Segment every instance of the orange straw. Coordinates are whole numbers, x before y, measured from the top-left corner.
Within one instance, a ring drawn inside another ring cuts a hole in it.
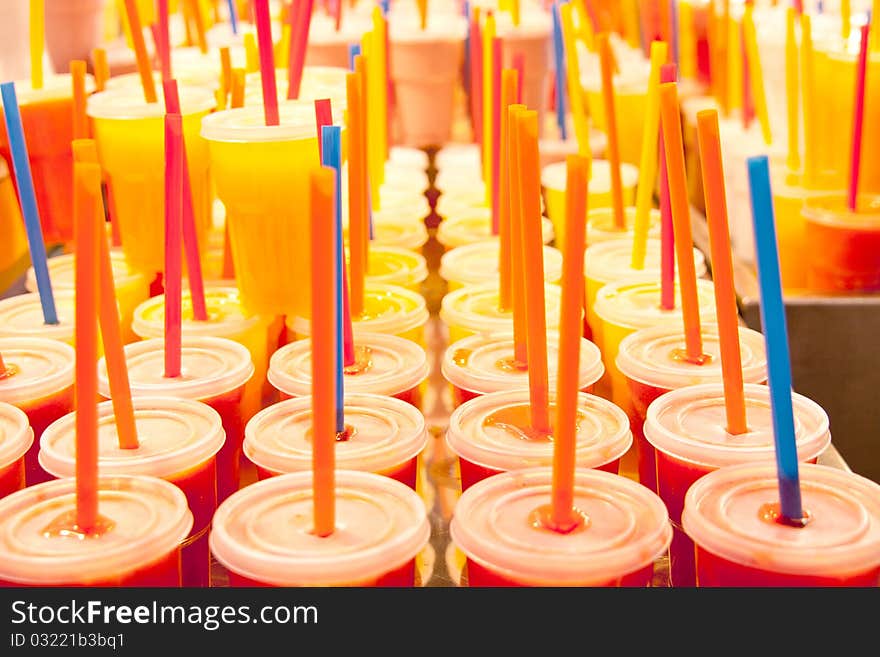
[[[365,127],[361,77],[358,73],[349,73],[346,78],[348,121],[348,147],[349,215],[349,265],[350,269],[349,288],[349,300],[352,318],[363,315],[364,299],[364,281],[367,268],[368,236],[368,205],[366,171],[366,153],[364,147],[364,131]]]
[[[516,116],[515,132],[518,140],[519,178],[517,182],[521,199],[521,232],[527,320],[527,340],[531,419],[532,428],[540,432],[552,433],[552,429],[549,417],[549,406],[546,317],[543,258],[543,242],[541,232],[541,201],[538,135],[538,116],[535,110],[526,110]]]
[[[314,510],[314,533],[318,536],[328,536],[335,530],[335,484],[334,480],[336,427],[335,391],[336,381],[336,295],[331,289],[340,282],[336,282],[334,208],[335,170],[322,166],[311,173],[311,207],[312,303],[311,331],[312,339],[312,455]],[[328,281],[333,283],[328,293]]]
[[[92,52],[92,56],[96,89],[99,92],[105,90],[107,80],[109,79],[110,75],[106,52],[105,48],[95,48]]]
[[[206,37],[206,31],[204,18],[199,0],[189,0],[191,7],[191,13],[196,29],[197,40],[200,51],[204,54],[208,54],[208,49]]]
[[[699,149],[711,252],[712,271],[716,303],[716,311],[721,351],[723,381],[728,433],[739,435],[747,431],[741,357],[738,327],[738,314],[733,275],[732,253],[730,241],[717,110],[705,110],[697,113]]]
[[[149,58],[147,51],[140,19],[136,5],[136,0],[124,0],[126,12],[129,21],[138,69],[146,102],[151,103],[157,102],[156,90]]]
[[[693,255],[693,243],[691,231],[681,127],[681,119],[677,95],[677,82],[667,82],[660,85],[660,96],[661,118],[666,159],[670,204],[672,213],[676,254],[679,271],[679,282],[686,343],[686,354],[689,361],[696,363],[703,362],[702,342],[695,266]]]
[[[232,71],[231,56],[229,47],[220,47],[221,69],[221,85],[224,98],[230,91],[232,87]]]
[[[427,0],[416,0],[416,2],[420,20],[420,29],[425,30],[427,26],[428,6]]]
[[[239,108],[244,107],[245,89],[245,78],[246,74],[245,69],[237,68],[232,69],[232,76],[230,106],[232,108]]]
[[[525,287],[522,236],[522,202],[518,187],[522,178],[520,165],[519,146],[516,128],[519,114],[527,110],[525,105],[518,104],[507,107],[508,125],[509,155],[510,167],[508,175],[509,184],[511,273],[512,277],[512,306],[514,337],[514,357],[517,364],[524,365],[528,363],[526,310],[525,305]]]
[[[499,193],[499,289],[500,309],[505,310],[511,308],[513,294],[511,276],[510,237],[511,218],[510,195],[509,189],[510,185],[509,171],[510,167],[509,130],[509,120],[507,108],[515,102],[518,92],[518,74],[516,70],[506,68],[502,73],[501,87],[500,134],[499,154],[500,158]]]
[[[82,60],[74,60],[70,62],[70,72],[72,77],[73,95],[73,139],[86,139],[89,135],[89,126],[86,111],[86,91],[85,86],[86,66],[86,62]]]
[[[625,229],[625,221],[617,128],[613,82],[613,58],[607,33],[601,33],[596,36],[601,66],[602,86],[608,143],[607,150],[611,172],[612,202],[615,226],[619,229]]]
[[[75,465],[76,487],[76,525],[81,532],[90,533],[96,526],[98,515],[98,418],[96,401],[98,394],[96,362],[98,357],[97,330],[98,302],[98,257],[99,231],[95,220],[100,198],[93,192],[100,189],[101,171],[98,165],[90,163],[74,163],[74,212],[76,252],[76,306],[75,313],[76,357],[75,361],[76,377],[75,391],[76,403],[76,454]]]

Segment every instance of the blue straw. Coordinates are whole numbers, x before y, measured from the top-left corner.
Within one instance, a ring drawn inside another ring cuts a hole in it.
[[[390,8],[390,0],[381,0],[380,3],[381,8],[384,15],[387,16],[389,12]]]
[[[354,43],[349,46],[349,58],[350,68],[353,72],[355,69],[355,58],[361,54],[361,45],[358,43]]]
[[[566,113],[566,75],[564,47],[558,3],[554,3],[552,12],[553,24],[553,33],[556,75],[556,116],[561,138],[564,142],[567,138]]]
[[[792,385],[785,311],[782,294],[768,160],[767,156],[749,158],[747,162],[750,187],[760,293],[760,304],[762,324],[765,341],[775,443],[781,514],[784,519],[797,521],[803,518],[799,482],[799,474],[792,403]]]
[[[344,362],[343,339],[343,263],[344,255],[342,234],[341,189],[341,128],[337,126],[322,126],[322,164],[334,169],[336,173],[335,200],[335,226],[336,246],[335,250],[336,278],[335,292],[337,313],[336,318],[337,355],[336,362],[336,429],[338,434],[344,431],[344,396],[343,367]]]
[[[234,35],[238,35],[238,23],[237,10],[235,4],[235,0],[227,0],[229,10],[231,26]]]
[[[45,324],[50,325],[58,325],[59,323],[47,265],[47,255],[43,238],[26,143],[14,83],[8,82],[0,85],[6,127],[14,171],[17,183],[20,204],[25,224],[27,238]]]

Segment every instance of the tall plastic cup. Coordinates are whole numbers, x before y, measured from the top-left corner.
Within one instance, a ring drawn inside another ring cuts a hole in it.
[[[487,208],[473,207],[465,207],[461,208],[453,208],[451,212],[445,215],[437,228],[436,237],[446,250],[469,245],[479,241],[491,240],[496,241],[498,237],[492,234],[491,210]],[[545,245],[550,244],[554,238],[553,223],[547,218],[542,216],[542,240]]]
[[[57,340],[35,337],[2,337],[0,341],[0,350],[7,368],[6,376],[0,377],[0,401],[14,406],[25,413],[33,434],[33,441],[24,456],[24,480],[27,485],[33,485],[53,478],[38,464],[39,441],[45,429],[54,421],[73,410],[74,402],[74,383],[75,351],[70,345]]]
[[[75,524],[76,500],[75,479],[71,477],[30,486],[0,500],[0,530],[6,539],[0,544],[0,587],[62,586],[71,587],[179,587],[181,583],[181,545],[193,525],[193,516],[187,505],[187,498],[177,486],[153,477],[119,475],[104,475],[98,481],[98,506],[102,527],[100,533],[87,535],[77,532]]]
[[[208,535],[212,516],[217,506],[216,471],[216,456],[225,439],[220,416],[214,409],[200,402],[167,397],[133,398],[135,418],[139,447],[135,449],[120,449],[112,401],[98,404],[99,421],[98,442],[99,473],[106,476],[135,475],[157,477],[174,484],[185,493],[193,517],[192,529],[181,544],[182,582],[184,586],[208,586],[210,582]],[[59,478],[73,478],[76,470],[75,451],[76,441],[75,412],[63,417],[48,427],[41,438],[39,460],[44,469]]]
[[[242,344],[223,338],[199,336],[183,338],[181,348],[181,376],[173,378],[165,377],[165,343],[163,339],[150,339],[127,345],[125,351],[131,394],[135,397],[148,397],[165,396],[200,401],[210,406],[219,414],[226,438],[216,458],[217,497],[220,502],[240,487],[239,466],[246,419],[242,408],[245,387],[254,370],[250,354]],[[98,364],[99,392],[105,399],[112,399],[106,360],[102,358]]]
[[[74,318],[75,314],[75,297],[74,290],[52,290],[59,322],[55,325],[45,324],[39,293],[26,293],[0,299],[0,337],[38,337],[58,340],[75,346]]]
[[[359,332],[355,340],[355,363],[343,369],[343,383],[346,393],[370,393],[395,397],[420,409],[430,369],[426,349],[411,340],[392,335],[364,332]],[[312,355],[311,340],[297,340],[278,349],[270,358],[268,380],[279,391],[281,400],[311,395],[312,375]]]
[[[357,11],[341,11],[341,21],[338,31],[333,16],[316,10],[312,15],[309,31],[309,37],[305,55],[305,66],[330,66],[347,68],[350,63],[350,45],[359,44],[363,37],[372,27],[369,16]]]
[[[543,127],[545,110],[548,104],[548,80],[550,76],[553,25],[550,13],[541,8],[525,7],[521,13],[519,25],[514,25],[510,13],[501,11],[496,13],[496,33],[502,44],[502,68],[513,68],[517,58],[521,56],[523,63],[523,78],[520,82],[521,102],[530,108],[538,111],[538,125]]]
[[[56,72],[66,72],[72,60],[90,61],[92,50],[103,42],[103,29],[105,0],[45,0],[45,39],[48,55]]]
[[[748,433],[740,435],[730,435],[726,429],[724,393],[722,384],[703,384],[684,387],[662,395],[649,405],[644,426],[645,439],[655,447],[658,494],[666,504],[675,530],[670,550],[670,572],[673,586],[693,586],[695,582],[694,544],[680,526],[687,489],[708,472],[727,466],[749,463],[772,463],[776,457],[769,387],[757,384],[745,384],[746,413]],[[798,457],[801,462],[814,462],[831,442],[828,416],[818,404],[796,393],[792,393]]]
[[[499,256],[500,242],[496,240],[488,240],[455,248],[445,252],[441,258],[439,273],[449,284],[448,289],[452,291],[471,285],[495,283],[499,280]],[[543,252],[544,279],[546,283],[558,284],[562,276],[562,254],[558,249],[544,245]]]
[[[7,80],[23,80],[29,78],[31,74],[29,51],[29,39],[23,37],[29,31],[29,3],[23,3],[19,0],[0,0],[0,12],[4,16],[4,20],[0,26],[0,78]]]
[[[551,504],[552,469],[532,468],[490,477],[466,490],[456,504],[450,526],[451,540],[467,557],[467,578],[470,587],[554,586],[647,587],[652,581],[655,561],[665,552],[671,537],[668,515],[662,501],[650,491],[623,477],[593,469],[577,469],[575,474],[573,503],[586,520],[582,529],[566,533],[551,531],[535,522],[535,512]]]
[[[428,543],[431,530],[423,500],[411,488],[389,477],[363,472],[339,470],[335,473],[336,489],[335,510],[337,531],[326,537],[315,536],[312,530],[313,498],[311,472],[302,472],[274,477],[248,486],[231,497],[218,508],[210,537],[211,550],[216,560],[228,569],[231,586],[362,586],[409,587],[415,585],[415,559]]]
[[[25,487],[25,456],[34,442],[34,433],[29,424],[28,416],[20,409],[8,403],[0,402],[0,499],[5,497]]]

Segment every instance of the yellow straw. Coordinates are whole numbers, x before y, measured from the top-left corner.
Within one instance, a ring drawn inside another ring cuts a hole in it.
[[[748,61],[751,89],[754,101],[755,110],[759,120],[765,144],[769,145],[773,142],[764,88],[760,57],[757,44],[756,33],[753,16],[753,9],[752,5],[747,5],[743,19],[743,25],[746,53]]]
[[[520,0],[510,0],[510,12],[513,25],[517,27],[521,24],[521,13]]]
[[[841,36],[845,44],[849,37],[851,22],[851,4],[850,0],[841,0],[840,8],[841,24]]]
[[[578,19],[579,32],[585,43],[590,51],[595,51],[595,36],[590,18],[589,17],[583,0],[573,0]],[[560,9],[566,5],[561,4]]]
[[[31,0],[30,5],[30,47],[31,69],[31,85],[33,89],[42,89],[44,84],[43,57],[45,34],[45,15],[44,0]]]
[[[878,13],[880,13],[880,0],[873,0],[869,34],[869,42],[871,46],[871,51],[875,51],[880,50],[880,39],[877,33],[878,29]]]
[[[570,3],[562,3],[559,7],[566,62],[566,71],[568,90],[568,94],[575,130],[579,154],[587,160],[587,172],[589,177],[591,170],[592,153],[590,145],[590,135],[584,103],[582,87],[580,81],[580,75],[579,62],[576,51],[576,40],[572,15],[572,8]]]
[[[682,1],[679,5],[679,27],[678,31],[679,39],[679,60],[681,77],[684,79],[696,79],[697,75],[696,56],[696,45],[694,37],[694,27],[693,9],[690,2]]]
[[[275,59],[276,65],[276,69],[287,69],[289,65],[289,56],[291,33],[291,28],[290,23],[284,23],[281,29],[282,31],[280,40],[276,46]]]
[[[815,126],[813,103],[815,96],[813,66],[813,52],[811,30],[811,20],[809,14],[805,13],[801,15],[801,30],[802,40],[800,57],[803,101],[804,145],[804,186],[811,190],[816,183],[816,168],[817,164]]]
[[[726,35],[726,40],[724,48],[724,54],[728,68],[726,98],[729,111],[742,107],[743,63],[743,58],[740,54],[741,43],[739,25],[734,18],[728,16],[724,23]]]
[[[643,269],[646,255],[650,213],[658,163],[659,101],[660,70],[668,56],[668,44],[661,41],[655,41],[651,43],[650,56],[651,67],[649,76],[641,154],[639,168],[639,178],[636,199],[636,210],[631,265],[633,269]]]
[[[496,23],[494,15],[489,11],[486,18],[482,33],[483,83],[483,141],[482,150],[483,178],[485,185],[485,204],[491,207],[492,199],[492,159],[493,149],[492,129],[494,112],[493,93],[493,41],[496,35]]]
[[[799,96],[798,63],[798,54],[795,33],[795,11],[794,7],[788,7],[786,17],[786,45],[785,49],[786,85],[788,128],[788,153],[787,164],[789,169],[795,171],[800,169],[799,138],[799,118],[798,114]]]
[[[247,73],[252,73],[260,70],[259,60],[259,56],[254,34],[249,32],[244,35],[244,45],[246,57],[246,65],[245,69]]]
[[[640,48],[640,30],[638,14],[638,8],[636,2],[628,0],[622,3],[624,33],[628,44],[633,48]],[[680,6],[683,7],[684,3]]]
[[[374,133],[379,142],[378,155],[378,172],[380,185],[385,182],[385,170],[384,166],[389,154],[388,127],[388,118],[387,95],[388,91],[387,70],[388,64],[387,41],[387,32],[388,26],[387,21],[380,7],[376,5],[373,10],[373,29],[374,39],[376,43],[374,51],[376,56],[376,71],[377,101],[376,110],[379,116],[378,131]]]

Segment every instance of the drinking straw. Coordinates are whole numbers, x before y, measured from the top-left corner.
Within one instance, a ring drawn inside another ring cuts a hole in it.
[[[518,143],[519,177],[518,185],[521,202],[521,229],[523,268],[527,322],[527,341],[531,420],[532,429],[549,435],[552,431],[549,415],[546,314],[544,287],[543,242],[541,235],[540,178],[537,110],[525,110],[516,116],[514,128]]]
[[[751,81],[751,76],[750,59],[748,54],[746,45],[744,23],[740,27],[740,43],[741,57],[736,60],[738,68],[741,96],[740,101],[742,126],[744,131],[750,127],[752,121],[755,117],[754,96]]]
[[[245,79],[246,73],[244,69],[238,68],[234,68],[232,71],[232,85],[230,99],[230,108],[240,108],[244,106],[245,94]]]
[[[511,17],[512,22],[515,27],[519,27],[521,22],[521,13],[520,0],[510,0],[510,4],[509,9]]]
[[[524,367],[528,362],[527,335],[527,319],[525,303],[525,288],[523,234],[522,228],[523,206],[520,188],[523,179],[517,126],[518,116],[527,109],[525,105],[517,104],[508,107],[508,142],[510,168],[508,174],[508,191],[510,202],[510,222],[511,282],[514,343],[514,361]]]
[[[801,17],[801,45],[800,68],[802,83],[802,98],[804,133],[804,186],[811,190],[816,183],[818,160],[816,153],[816,129],[813,106],[815,98],[815,93],[813,63],[813,53],[810,15],[805,13]]]
[[[420,29],[424,31],[427,27],[427,0],[416,0],[416,3],[419,15],[420,21]]]
[[[783,301],[776,238],[775,222],[767,156],[757,156],[747,160],[759,282],[761,319],[766,346],[767,363],[773,422],[781,513],[780,521],[792,524],[803,524],[796,442],[791,395],[792,387],[786,319]]]
[[[663,129],[670,203],[674,229],[674,238],[679,271],[679,285],[684,323],[687,359],[694,363],[704,363],[700,322],[697,282],[693,253],[689,206],[682,139],[681,119],[676,82],[664,82],[660,88],[661,118]]]
[[[499,177],[500,155],[500,107],[502,56],[502,39],[495,37],[492,42],[492,76],[491,85],[492,89],[491,118],[492,133],[491,152],[491,180],[490,184],[491,190],[491,207],[492,235],[498,235],[499,229]]]
[[[850,0],[841,0],[840,5],[841,31],[841,36],[844,42],[848,41],[851,28],[851,4]]]
[[[567,107],[565,82],[566,78],[564,45],[559,10],[559,3],[555,2],[552,9],[555,80],[556,119],[561,141],[567,141]]]
[[[32,173],[29,162],[27,144],[23,129],[14,83],[7,82],[0,85],[0,92],[3,101],[4,117],[21,210],[23,215],[31,259],[34,270],[45,324],[51,325],[59,324],[47,263],[47,256],[34,189]]]
[[[281,22],[281,39],[276,43],[274,48],[276,64],[277,68],[289,69],[289,58],[291,34],[291,28],[289,23]]]
[[[349,46],[349,67],[351,70],[355,70],[355,58],[361,54],[361,48],[360,44],[356,43]]]
[[[512,296],[510,235],[511,231],[510,176],[510,129],[508,109],[514,102],[517,95],[518,75],[515,70],[505,69],[502,73],[499,123],[500,123],[498,194],[499,212],[499,306],[503,311],[511,308]]]
[[[124,0],[126,13],[130,27],[137,65],[146,103],[152,103],[157,102],[157,95],[150,62],[143,34],[142,27],[135,0]]]
[[[668,0],[669,41],[672,61],[677,67],[681,67],[680,56],[679,15],[677,0]]]
[[[183,170],[185,166],[182,125],[182,117],[178,114],[166,113],[165,118],[165,312],[165,351],[164,355],[165,377],[172,378],[181,376],[181,355],[182,321],[181,297],[182,277],[181,248],[184,174]]]
[[[802,14],[803,12],[803,1],[801,0],[793,0],[793,3],[794,7],[798,14]]]
[[[762,68],[757,42],[756,31],[753,15],[753,7],[747,3],[743,20],[743,32],[748,64],[750,87],[754,104],[754,108],[760,123],[765,144],[770,145],[772,141],[771,129],[764,88]]]
[[[738,327],[738,314],[733,269],[718,118],[717,110],[704,110],[697,114],[699,149],[711,254],[712,269],[721,355],[721,363],[728,434],[739,435],[747,431],[741,355]]]
[[[227,0],[229,17],[232,31],[234,35],[238,35],[238,21],[237,8],[234,0]]]
[[[512,68],[517,71],[520,80],[525,80],[525,54],[521,52],[517,52],[513,54],[512,61]],[[522,91],[524,84],[519,86],[518,93],[517,103],[520,104],[523,102],[522,97]]]
[[[313,0],[301,0],[294,4],[289,16],[291,29],[290,46],[288,58],[288,99],[295,99],[299,97],[301,83],[313,7]]]
[[[389,115],[388,106],[389,84],[388,53],[388,40],[387,21],[380,7],[374,5],[372,15],[373,26],[372,35],[372,55],[373,75],[367,78],[374,89],[372,96],[375,100],[369,99],[370,112],[367,119],[374,118],[376,125],[370,128],[370,133],[375,135],[374,147],[375,170],[371,169],[371,174],[376,177],[376,184],[381,186],[385,181],[385,164],[388,154],[388,123]],[[379,196],[377,187],[376,191],[377,201]]]
[[[86,90],[85,86],[86,66],[86,62],[82,60],[74,60],[70,62],[70,70],[72,81],[73,113],[73,139],[88,138],[89,127],[88,118],[86,112]]]
[[[246,72],[251,73],[259,71],[260,67],[259,54],[256,42],[256,38],[253,33],[248,32],[244,36],[243,44],[245,52],[246,66]]]
[[[698,76],[696,42],[695,36],[696,30],[691,2],[683,0],[678,4],[678,37],[679,41],[678,56],[678,65],[683,79],[695,80]]]
[[[30,0],[30,50],[31,72],[31,85],[34,90],[42,89],[44,84],[43,58],[45,39],[45,0]]]
[[[856,77],[856,87],[855,92],[853,129],[851,145],[850,177],[848,188],[848,206],[851,212],[857,212],[857,199],[859,182],[864,114],[868,42],[869,34],[869,25],[865,24],[860,27],[860,46]]]
[[[490,9],[487,14],[482,33],[482,45],[483,67],[482,75],[483,87],[482,97],[483,113],[482,119],[483,125],[483,146],[482,150],[483,158],[483,179],[485,184],[486,196],[485,201],[487,206],[491,206],[492,200],[492,176],[493,128],[492,121],[495,114],[493,99],[493,82],[494,58],[493,41],[496,36],[496,26],[494,14]],[[493,235],[497,227],[493,225]]]
[[[75,466],[76,488],[76,527],[87,534],[95,528],[98,516],[98,459],[97,438],[98,420],[96,399],[98,394],[96,361],[98,357],[97,334],[98,300],[98,255],[99,233],[96,217],[100,196],[94,195],[94,190],[100,190],[101,178],[100,166],[90,163],[74,163],[74,216],[76,251],[75,274],[75,293],[76,297],[75,320],[76,354],[75,360],[76,380],[75,388],[76,408]]]
[[[334,21],[335,29],[338,33],[341,27],[342,9],[342,0],[332,0],[332,10]]]
[[[880,15],[880,0],[873,0],[872,6],[868,16],[868,24],[875,28],[874,22],[880,20],[877,15]],[[872,52],[880,51],[880,44],[877,37],[878,30],[876,29],[871,30],[870,36],[871,48]]]
[[[479,19],[479,8],[475,8],[470,23],[469,38],[470,50],[469,54],[470,76],[470,85],[471,117],[475,142],[480,145],[480,152],[483,153],[483,99],[482,95],[483,87],[483,70],[482,37]]]
[[[318,536],[328,536],[333,532],[335,523],[335,486],[334,481],[336,429],[336,390],[337,350],[335,345],[337,308],[335,288],[337,284],[335,260],[336,240],[334,223],[331,218],[335,215],[334,203],[336,179],[336,172],[327,166],[312,171],[310,180],[311,242],[311,307],[312,381],[312,456],[314,511],[314,533]]]
[[[562,3],[558,7],[562,29],[566,61],[566,70],[568,89],[568,97],[570,102],[579,154],[590,162],[592,154],[589,138],[589,132],[580,79],[580,69],[576,46],[576,39],[572,16],[572,8],[570,3]]]
[[[92,50],[92,58],[94,70],[94,77],[97,92],[103,91],[106,87],[106,83],[110,76],[106,53],[106,49],[98,47]]]
[[[168,0],[157,0],[158,4],[158,21],[157,34],[158,32],[157,47],[160,64],[162,78],[163,82],[172,78],[169,23]]]
[[[594,35],[597,35],[604,30],[594,5],[591,0],[581,0],[584,9],[586,13],[586,16],[589,20],[589,25]]]
[[[621,7],[623,14],[623,23],[624,35],[630,47],[637,48],[641,46],[640,39],[641,35],[640,30],[638,14],[639,10],[636,2],[623,2]]]
[[[639,270],[644,269],[653,193],[656,180],[658,153],[660,71],[668,56],[668,45],[662,41],[652,41],[650,49],[650,68],[639,168],[639,177],[636,195],[636,206],[631,268]]]
[[[607,151],[611,172],[611,188],[613,213],[615,226],[621,230],[625,229],[625,222],[618,137],[617,130],[617,121],[614,97],[612,59],[608,34],[604,32],[597,35],[597,45],[600,58],[602,83],[602,94],[604,103],[605,119],[608,143]]]
[[[368,205],[366,171],[366,154],[364,144],[364,136],[365,128],[362,83],[362,77],[357,73],[349,73],[346,77],[347,105],[348,169],[349,195],[349,261],[351,273],[349,284],[350,309],[353,316],[362,316],[364,301],[364,283],[367,266],[368,233],[367,218]]]
[[[552,493],[552,525],[559,531],[571,531],[576,525],[577,514],[573,514],[573,501],[579,384],[579,362],[582,331],[581,306],[584,295],[584,258],[587,205],[587,162],[579,156],[569,155],[566,161],[566,239],[564,244],[559,335],[558,368],[556,391],[556,417],[554,437]]]
[[[232,72],[231,55],[229,47],[224,46],[220,48],[221,69],[221,87],[223,91],[224,100],[232,87]]]
[[[661,222],[661,308],[665,310],[672,310],[675,306],[674,284],[675,274],[675,239],[669,190],[668,173],[668,165],[666,156],[664,132],[659,125],[659,194]],[[674,64],[666,64],[661,68],[660,79],[661,84],[674,82],[676,78],[676,69]],[[658,122],[659,120],[659,87],[658,89]]]
[[[795,31],[795,11],[793,7],[788,7],[786,17],[786,37],[785,56],[786,78],[786,90],[788,129],[788,146],[787,165],[789,169],[795,171],[800,169],[799,136],[799,95],[800,89],[798,75],[798,55]]]
[[[324,139],[323,134],[323,127],[332,125],[332,107],[329,99],[318,99],[314,101],[318,141],[319,157],[319,161],[326,166],[333,166],[333,163],[324,161],[323,150]]]
[[[222,278],[230,280],[235,279],[235,271],[232,253],[228,221],[224,226],[224,254],[222,266]]]
[[[196,227],[194,207],[185,140],[181,140],[183,164],[183,205],[182,226],[183,244],[187,265],[188,278],[193,308],[194,317],[195,321],[208,321],[208,316],[205,299],[204,286]],[[177,81],[173,79],[164,82],[163,87],[166,110],[168,114],[181,114],[181,109],[178,91]]]
[[[274,126],[280,123],[279,115],[272,41],[271,26],[268,0],[255,0],[255,13],[258,45],[260,60],[260,69],[265,122],[266,126]]]
[[[190,3],[190,13],[196,29],[197,42],[199,49],[203,54],[207,54],[208,50],[206,36],[205,22],[201,6],[199,0],[183,0]]]

